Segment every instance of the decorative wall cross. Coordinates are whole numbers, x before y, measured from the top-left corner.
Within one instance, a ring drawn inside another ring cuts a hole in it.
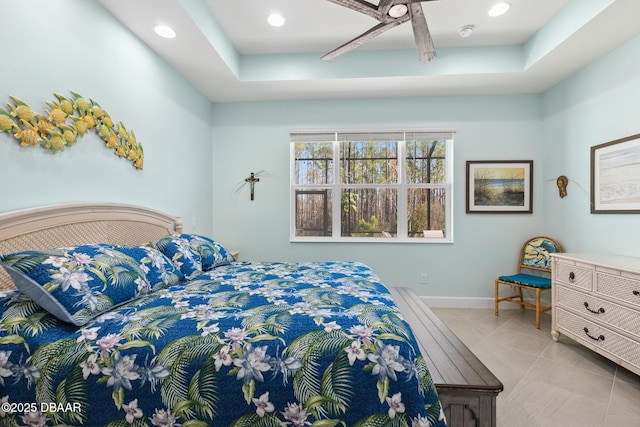
[[[251,172],[249,177],[245,179],[245,182],[248,182],[250,185],[250,200],[254,201],[254,187],[255,183],[260,181],[260,179],[256,177],[254,173],[252,172]]]

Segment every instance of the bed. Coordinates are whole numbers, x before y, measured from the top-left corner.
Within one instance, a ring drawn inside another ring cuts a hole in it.
[[[268,263],[235,261],[229,250],[209,237],[183,233],[180,219],[160,212],[128,205],[86,203],[61,205],[0,214],[0,259],[5,271],[0,271],[0,380],[0,425],[183,426],[446,426],[444,412],[429,370],[413,333],[387,289],[369,267],[358,262]]]

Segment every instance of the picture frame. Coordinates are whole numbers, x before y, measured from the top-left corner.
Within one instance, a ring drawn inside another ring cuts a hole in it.
[[[630,136],[591,147],[591,214],[600,214],[640,213],[640,134]]]
[[[487,161],[466,161],[466,213],[533,213],[533,160],[491,160]]]

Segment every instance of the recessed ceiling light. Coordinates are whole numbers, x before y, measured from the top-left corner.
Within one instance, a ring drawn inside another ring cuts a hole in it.
[[[154,29],[154,30],[159,36],[170,39],[176,37],[176,33],[171,27],[164,25],[157,25]]]
[[[466,38],[470,36],[473,32],[475,27],[473,26],[475,25],[465,25],[459,29],[459,34],[462,38]]]
[[[281,15],[276,13],[272,13],[267,19],[268,23],[271,25],[275,27],[279,27],[285,24],[285,18]]]
[[[510,3],[508,2],[499,2],[492,6],[488,13],[489,16],[496,17],[502,15],[508,11],[510,7]]]

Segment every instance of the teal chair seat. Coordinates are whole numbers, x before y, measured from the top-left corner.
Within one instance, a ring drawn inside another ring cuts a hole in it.
[[[499,279],[500,281],[507,282],[534,287],[545,288],[551,288],[551,279],[543,277],[522,273],[517,274],[506,276],[500,276]]]

